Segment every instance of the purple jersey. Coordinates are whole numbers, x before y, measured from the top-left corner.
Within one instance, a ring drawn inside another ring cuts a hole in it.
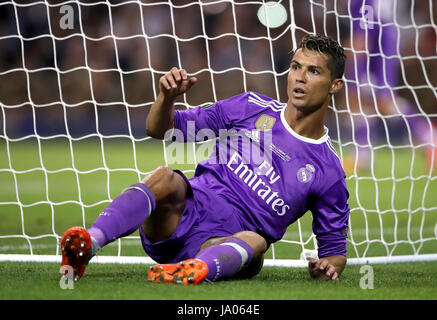
[[[313,215],[313,231],[317,237],[320,257],[338,254],[346,255],[346,243],[349,208],[347,201],[349,195],[345,181],[345,175],[335,150],[330,141],[327,127],[323,137],[316,140],[297,135],[285,120],[284,112],[287,105],[256,93],[248,92],[216,103],[208,107],[200,107],[183,111],[175,110],[175,129],[179,129],[185,141],[204,140],[205,136],[211,137],[213,132],[218,138],[215,151],[209,159],[200,162],[196,168],[194,177],[189,180],[193,189],[209,190],[231,205],[238,209],[240,222],[249,230],[256,232],[265,237],[269,244],[282,238],[288,226],[294,222],[310,209]],[[235,135],[240,137],[236,144],[230,142]],[[223,140],[223,132],[234,133]],[[251,151],[247,153],[248,145]],[[226,155],[222,156],[225,148]]]

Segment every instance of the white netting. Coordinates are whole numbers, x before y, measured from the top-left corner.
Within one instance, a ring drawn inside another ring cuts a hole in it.
[[[369,1],[353,0],[278,1],[267,5],[261,13],[268,26],[277,22],[275,15],[268,14],[269,8],[285,7],[287,22],[276,28],[266,28],[258,19],[258,9],[268,1],[194,1],[0,1],[0,205],[0,254],[59,254],[58,239],[71,224],[89,227],[101,210],[128,184],[139,180],[157,166],[166,164],[192,174],[201,154],[198,145],[187,145],[182,161],[169,154],[166,143],[156,143],[146,136],[145,121],[148,111],[158,93],[158,79],[173,66],[183,67],[200,82],[176,103],[178,109],[208,104],[250,90],[287,102],[286,83],[291,51],[305,34],[315,32],[333,37],[344,47],[348,58],[344,90],[332,100],[327,119],[331,137],[345,167],[351,198],[349,252],[352,257],[422,255],[437,253],[436,145],[437,87],[437,49],[436,32],[437,7],[433,1]],[[271,250],[271,258],[298,259],[302,249],[315,249],[315,240],[311,230],[311,216],[310,212],[289,229],[283,240]],[[115,242],[110,255],[142,255],[137,234]]]

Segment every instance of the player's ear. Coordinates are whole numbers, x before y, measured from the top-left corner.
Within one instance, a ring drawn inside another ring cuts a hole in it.
[[[340,78],[336,79],[335,79],[332,81],[329,93],[332,94],[334,94],[341,90],[344,84],[344,81]]]

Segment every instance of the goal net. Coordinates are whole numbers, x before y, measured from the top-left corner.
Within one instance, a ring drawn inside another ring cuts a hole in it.
[[[189,143],[184,145],[155,140],[146,135],[145,118],[159,91],[159,78],[174,66],[183,68],[200,80],[188,93],[177,100],[176,109],[183,109],[210,104],[243,92],[254,91],[287,103],[286,85],[291,51],[305,34],[316,33],[332,36],[344,47],[347,58],[344,89],[330,103],[326,121],[330,136],[345,169],[350,196],[350,215],[348,241],[349,263],[361,263],[437,259],[437,133],[436,129],[437,103],[437,7],[434,1],[397,0],[346,0],[264,1],[198,0],[64,1],[60,0],[32,1],[0,1],[0,260],[60,261],[59,240],[65,230],[74,225],[89,228],[101,211],[127,186],[138,181],[158,166],[167,164],[191,177],[198,162],[208,156],[206,145]],[[271,246],[266,256],[266,265],[306,266],[304,257],[316,253],[317,243],[311,227],[312,219],[310,211],[289,228],[281,241]],[[142,262],[147,261],[136,232],[105,247],[96,260],[102,262]]]

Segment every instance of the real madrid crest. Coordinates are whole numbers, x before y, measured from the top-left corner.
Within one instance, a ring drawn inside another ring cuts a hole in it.
[[[267,115],[261,115],[257,120],[255,124],[256,129],[260,131],[266,131],[271,130],[276,120],[276,119]]]
[[[310,164],[306,164],[306,166],[301,168],[297,171],[297,177],[298,181],[303,182],[301,183],[306,183],[312,180],[315,170],[314,166]]]

